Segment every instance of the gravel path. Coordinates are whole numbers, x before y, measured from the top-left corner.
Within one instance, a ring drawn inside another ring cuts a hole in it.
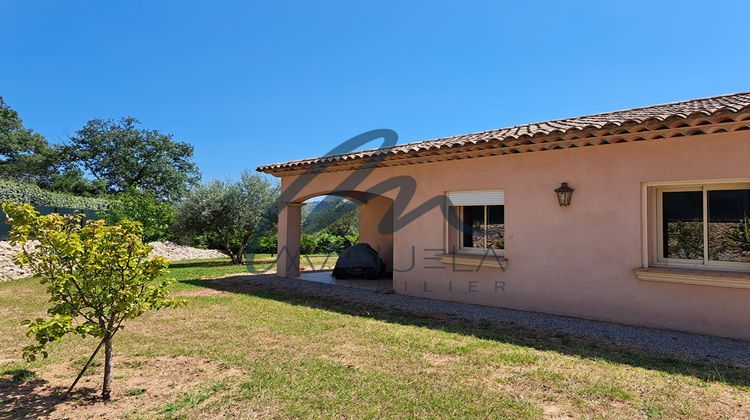
[[[533,330],[558,334],[563,333],[607,343],[639,349],[694,360],[702,360],[717,363],[750,367],[750,341],[745,341],[624,325],[553,315],[427,299],[395,294],[378,293],[374,291],[265,275],[231,277],[231,280],[255,283],[265,283],[271,286],[319,296],[328,296],[370,305],[388,307],[410,312],[441,313],[472,321],[511,322]]]

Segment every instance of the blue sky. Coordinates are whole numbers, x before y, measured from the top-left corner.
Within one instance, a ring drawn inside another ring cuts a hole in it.
[[[132,114],[146,125],[193,144],[204,179],[235,177],[244,169],[262,164],[320,155],[351,136],[377,127],[397,130],[401,143],[551,119],[750,90],[750,36],[747,31],[750,2],[644,1],[550,1],[546,2],[452,1],[266,1],[16,1],[0,0],[0,95],[21,114],[27,126],[60,143],[93,118],[116,118]]]

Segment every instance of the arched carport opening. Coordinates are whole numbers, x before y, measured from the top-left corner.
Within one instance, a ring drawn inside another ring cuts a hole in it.
[[[302,272],[300,264],[300,246],[302,231],[302,208],[313,199],[323,196],[333,196],[345,198],[357,204],[359,209],[359,243],[367,243],[375,249],[386,266],[386,272],[393,272],[393,199],[383,196],[361,191],[328,191],[296,198],[291,202],[286,203],[280,210],[278,229],[279,233],[278,250],[279,254],[278,265],[278,275],[286,277],[299,277]]]

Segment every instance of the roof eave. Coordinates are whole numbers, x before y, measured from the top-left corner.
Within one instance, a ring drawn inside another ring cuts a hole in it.
[[[375,149],[339,155],[259,166],[257,171],[280,177],[305,173],[331,172],[356,169],[360,167],[391,166],[506,154],[511,154],[638,141],[682,137],[748,129],[750,117],[750,104],[742,106],[727,106],[719,108],[712,112],[704,111],[684,112],[674,111],[668,117],[624,120],[618,123],[606,122],[596,125],[590,124],[581,128],[555,129],[530,135],[517,129],[494,130],[462,136],[456,136],[433,141],[413,143],[382,149]],[[503,133],[504,136],[492,137],[492,133]]]

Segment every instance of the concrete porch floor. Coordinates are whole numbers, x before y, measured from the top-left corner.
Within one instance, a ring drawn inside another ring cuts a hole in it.
[[[341,280],[337,279],[332,276],[332,271],[328,270],[324,271],[318,271],[302,272],[300,276],[295,278],[300,280],[334,285],[349,288],[370,290],[383,293],[388,292],[392,292],[392,280],[388,279],[371,280],[361,279]]]

